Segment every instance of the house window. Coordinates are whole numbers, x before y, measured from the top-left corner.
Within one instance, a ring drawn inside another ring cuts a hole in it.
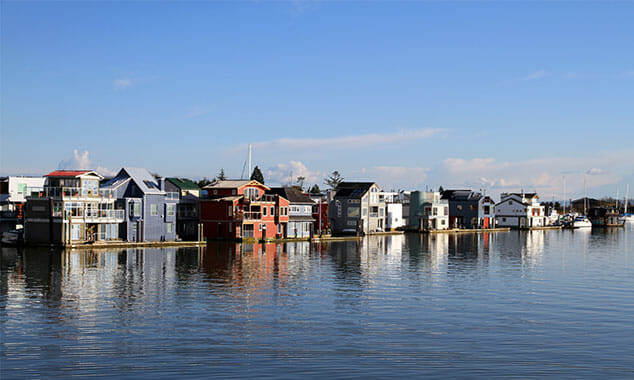
[[[470,209],[471,211],[475,211],[477,210],[477,206],[475,205],[470,205]]]
[[[270,208],[270,214],[271,216],[275,216],[275,208],[276,207],[272,206]]]
[[[441,225],[445,225],[445,219],[442,219],[441,221]]]
[[[18,187],[18,194],[25,195],[27,191],[27,184],[19,183],[17,187]]]
[[[490,212],[490,206],[484,206],[484,214],[489,214]]]
[[[140,217],[141,215],[141,203],[139,202],[134,202],[134,207],[133,205],[134,211],[134,216],[136,217]]]
[[[259,228],[259,231],[262,231],[262,225],[260,222],[259,226],[258,230]]]
[[[364,217],[367,216],[368,210],[367,208],[363,208],[362,214]]]
[[[153,216],[157,216],[158,214],[158,205],[156,204],[152,204],[151,207],[151,215]]]
[[[167,233],[172,233],[173,231],[173,223],[167,223]]]
[[[217,190],[213,190],[213,195],[217,195]]]
[[[438,215],[438,209],[437,207],[433,207],[433,215],[436,216]]]
[[[513,202],[511,199],[509,202],[509,205],[512,205],[513,203]]]
[[[502,218],[502,221],[505,222],[506,222],[506,218]]]
[[[236,189],[233,189],[232,191],[232,195],[235,195],[236,193]]]
[[[277,226],[277,233],[280,234],[282,233],[282,226],[283,225],[279,224]]]
[[[462,211],[462,205],[457,205],[456,207],[458,211]]]
[[[348,207],[347,210],[347,217],[350,218],[358,218],[359,216],[359,211],[360,211],[358,207]]]
[[[174,216],[175,214],[175,204],[167,204],[167,215],[170,216]]]
[[[262,216],[267,216],[267,212],[268,208],[266,207],[262,207]]]
[[[379,210],[379,216],[382,217],[384,216],[384,210],[385,209],[381,208]]]
[[[228,226],[228,231],[231,232],[232,232],[232,223],[229,223]]]
[[[445,208],[444,206],[444,214],[445,216],[449,215],[448,209],[447,205]]]

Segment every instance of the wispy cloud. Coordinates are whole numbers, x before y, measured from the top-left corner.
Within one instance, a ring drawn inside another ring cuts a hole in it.
[[[348,149],[369,147],[383,144],[417,140],[428,138],[438,134],[444,130],[440,129],[426,128],[428,129],[408,130],[402,130],[392,133],[383,134],[375,133],[360,135],[355,135],[321,138],[284,138],[275,140],[252,143],[253,147],[264,150],[285,149],[301,150],[312,149],[340,149],[344,148]],[[242,152],[245,148],[245,144],[234,149]]]
[[[117,90],[122,90],[127,88],[132,85],[132,81],[130,79],[126,78],[122,78],[120,79],[115,79],[113,83],[113,87]]]
[[[550,74],[544,70],[538,70],[540,71],[536,71],[524,77],[523,79],[528,81],[531,80],[536,80],[544,78]]]

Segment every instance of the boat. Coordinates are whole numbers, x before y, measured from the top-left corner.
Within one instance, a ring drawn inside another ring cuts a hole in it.
[[[622,227],[625,225],[625,221],[622,217],[617,210],[610,208],[598,207],[596,208],[592,208],[589,210],[588,217],[593,227]]]
[[[589,228],[593,227],[591,222],[587,217],[583,216],[579,216],[575,217],[572,223],[572,228]]]

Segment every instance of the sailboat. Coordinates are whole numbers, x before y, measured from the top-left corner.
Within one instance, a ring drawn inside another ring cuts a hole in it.
[[[628,214],[628,209],[627,211],[629,201],[628,196],[629,198],[629,183],[626,188],[626,193],[624,201],[624,209],[623,220],[627,223],[634,223],[634,215],[630,214]]]
[[[583,216],[579,216],[575,217],[572,223],[572,227],[576,229],[579,228],[589,228],[593,227],[591,222],[587,217],[587,193],[586,180],[584,176],[584,211]]]

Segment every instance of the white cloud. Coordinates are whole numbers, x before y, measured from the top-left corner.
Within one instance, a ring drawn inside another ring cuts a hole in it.
[[[371,180],[375,182],[385,190],[408,189],[417,189],[421,187],[427,177],[427,169],[418,167],[385,166],[378,166],[370,169]]]
[[[123,78],[119,79],[115,79],[113,83],[114,88],[118,90],[121,90],[131,86],[132,82],[130,79],[126,78]]]
[[[100,166],[94,169],[92,161],[89,156],[89,152],[87,150],[82,152],[76,149],[73,152],[73,156],[65,160],[60,161],[58,165],[58,169],[65,170],[95,170],[100,174],[106,176],[111,176],[116,174],[116,172],[108,168]]]
[[[402,130],[392,133],[381,134],[377,133],[358,135],[318,138],[283,138],[269,141],[257,142],[252,144],[253,148],[264,150],[289,149],[297,150],[316,149],[347,149],[368,147],[383,144],[424,139],[433,136],[443,131],[442,129],[426,128],[427,129],[409,130]],[[234,149],[237,151],[243,151],[247,148],[243,145]]]
[[[540,71],[536,71],[528,75],[523,78],[525,80],[534,80],[541,79],[549,75],[549,73],[544,70],[538,70]]]
[[[476,158],[472,159],[452,158],[445,159],[439,168],[430,173],[431,180],[442,184],[446,188],[468,187],[476,189],[485,188],[495,195],[503,191],[518,191],[522,189],[529,191],[537,191],[541,194],[542,198],[561,197],[564,180],[568,194],[577,196],[583,193],[584,177],[587,182],[588,188],[599,188],[607,185],[619,183],[622,177],[616,174],[627,169],[628,163],[634,162],[634,151],[612,151],[608,152],[596,152],[592,156],[570,157],[554,157],[516,161],[505,161],[499,162],[492,158]]]
[[[298,177],[303,177],[305,178],[304,182],[305,186],[315,184],[321,185],[326,175],[323,172],[310,170],[305,164],[300,161],[291,161],[287,163],[280,163],[273,167],[267,169],[264,175],[266,183],[285,184],[294,183]]]

